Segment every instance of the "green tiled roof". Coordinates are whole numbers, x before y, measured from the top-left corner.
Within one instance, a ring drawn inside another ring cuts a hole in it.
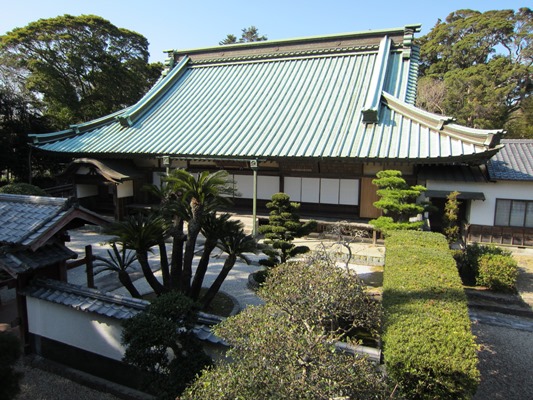
[[[35,145],[42,150],[88,156],[160,156],[167,155],[186,158],[270,159],[299,157],[312,158],[357,158],[367,160],[393,160],[421,159],[432,161],[451,161],[463,157],[476,157],[496,150],[498,132],[442,128],[452,121],[416,111],[413,106],[416,90],[418,50],[411,47],[412,26],[401,42],[391,37],[399,33],[382,31],[339,36],[338,46],[330,44],[336,37],[326,36],[329,44],[320,50],[320,39],[295,41],[272,42],[260,45],[219,47],[201,56],[192,51],[190,58],[183,52],[176,65],[135,105],[121,112],[55,134],[33,135]],[[344,44],[349,38],[353,43]]]

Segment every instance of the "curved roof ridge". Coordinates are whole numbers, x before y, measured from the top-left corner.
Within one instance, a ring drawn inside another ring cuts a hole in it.
[[[185,56],[181,61],[172,68],[164,78],[159,80],[139,101],[129,108],[130,109],[115,118],[125,127],[133,125],[136,119],[143,115],[146,110],[154,103],[160,99],[166,92],[168,88],[173,84],[176,79],[178,79],[186,68],[190,60],[188,56]]]
[[[491,148],[496,147],[499,143],[501,135],[505,132],[503,129],[489,130],[471,128],[454,123],[456,119],[453,117],[440,115],[423,110],[413,105],[407,103],[384,91],[382,95],[385,104],[390,108],[406,117],[430,128],[440,131],[449,136],[471,143]]]

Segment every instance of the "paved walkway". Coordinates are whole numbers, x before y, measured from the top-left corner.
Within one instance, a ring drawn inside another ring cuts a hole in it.
[[[249,305],[258,305],[263,303],[253,290],[248,289],[248,278],[250,274],[262,268],[258,264],[258,260],[265,256],[260,254],[250,254],[249,257],[253,262],[249,265],[239,260],[235,265],[220,289],[236,299],[241,309]],[[91,226],[70,231],[71,242],[66,245],[78,253],[80,258],[84,256],[84,247],[89,244],[93,246],[93,254],[106,257],[110,247],[108,243],[111,237],[100,233]],[[95,280],[96,287],[101,290],[123,295],[130,295],[127,291],[119,282],[116,273],[106,271],[96,275]],[[225,256],[215,249],[204,280],[204,286],[209,286],[218,275],[224,263]],[[352,243],[351,247],[353,255],[362,255],[374,257],[384,256],[384,246],[376,246],[366,243]],[[130,273],[134,281],[134,285],[142,295],[152,291],[142,274],[140,267],[137,262]],[[314,250],[322,248],[329,249],[334,244],[329,240],[313,238],[315,239],[298,239],[295,243],[307,246]],[[68,271],[68,281],[75,284],[86,285],[87,279],[84,266]],[[153,270],[157,270],[156,274],[160,279],[159,249],[154,246],[153,251],[148,257]],[[364,276],[375,272],[375,267],[355,266],[358,272]],[[245,219],[246,228],[251,231],[251,219]],[[201,250],[204,239],[200,237],[196,249]],[[167,250],[170,257],[171,251],[171,245],[167,243]],[[195,257],[194,266],[198,263],[199,257]]]

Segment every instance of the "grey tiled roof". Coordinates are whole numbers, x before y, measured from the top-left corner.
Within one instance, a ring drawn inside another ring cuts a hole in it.
[[[53,280],[40,280],[33,281],[31,286],[24,292],[28,296],[73,308],[80,311],[96,313],[108,317],[120,320],[131,318],[140,312],[146,309],[150,303],[145,300],[132,298],[110,293],[105,293],[95,289],[92,289],[81,286]],[[222,318],[212,315],[203,313],[199,313],[198,323],[192,328],[192,332],[201,340],[228,346],[226,342],[212,333],[210,326],[211,325],[221,322]]]
[[[506,146],[491,158],[488,164],[488,169],[491,179],[498,180],[533,181],[533,140],[529,139],[507,139],[500,142]]]
[[[0,270],[2,268],[8,272],[14,277],[19,274],[27,271],[45,267],[61,262],[65,261],[72,258],[76,258],[77,254],[63,245],[58,243],[52,243],[41,247],[34,252],[28,249],[23,249],[18,251],[6,252],[0,252]]]
[[[42,300],[48,301],[70,307],[81,311],[94,313],[108,317],[121,320],[130,318],[142,311],[149,305],[149,301],[108,293],[104,293],[97,290],[62,282],[51,280],[39,280],[34,282],[30,288],[26,291],[26,295]]]
[[[63,198],[0,194],[0,244],[13,244],[28,245],[62,217],[67,207],[68,200]]]

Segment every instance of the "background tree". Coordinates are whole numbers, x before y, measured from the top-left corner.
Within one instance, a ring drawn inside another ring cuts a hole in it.
[[[36,186],[25,183],[11,183],[13,184],[8,184],[4,186],[0,187],[0,193],[11,194],[23,195],[42,196],[48,196],[48,194],[42,189]]]
[[[418,105],[426,110],[456,117],[459,123],[476,128],[507,128],[510,137],[527,137],[531,132],[525,121],[532,118],[529,98],[533,90],[533,12],[528,8],[521,8],[517,11],[509,10],[493,10],[482,13],[471,10],[459,10],[452,13],[443,21],[439,20],[430,32],[420,39],[421,47],[421,81]]]
[[[252,25],[248,28],[243,28],[242,31],[241,36],[238,40],[234,34],[228,34],[225,39],[219,42],[219,45],[223,45],[241,43],[264,41],[268,40],[267,36],[263,35],[260,36],[259,33],[258,28]]]
[[[22,160],[28,160],[29,154],[28,140],[26,134],[31,132],[36,133],[46,132],[49,128],[46,120],[34,106],[34,101],[28,93],[23,93],[3,79],[2,67],[0,64],[0,171],[4,171],[9,181],[27,181],[29,174],[29,163]],[[33,156],[33,166],[36,171],[44,171],[50,168],[49,164],[46,168],[42,159]]]
[[[185,392],[181,399],[217,398],[222,399],[248,398],[267,399],[330,399],[334,398],[371,399],[385,398],[386,387],[384,378],[374,365],[364,357],[336,351],[335,343],[342,339],[346,340],[352,327],[369,327],[376,330],[380,320],[379,305],[368,297],[356,276],[331,264],[299,263],[291,265],[284,264],[273,270],[260,292],[267,302],[264,306],[248,307],[241,313],[226,320],[215,328],[215,332],[232,346],[228,355],[232,362],[219,364],[205,371]]]
[[[259,261],[261,265],[271,267],[281,263],[285,263],[288,259],[297,255],[307,253],[310,249],[306,246],[295,246],[292,240],[309,234],[316,226],[316,221],[311,220],[305,223],[301,222],[298,213],[300,207],[300,203],[291,202],[289,196],[284,193],[277,193],[272,196],[272,200],[265,205],[270,210],[269,215],[269,223],[259,227],[259,232],[265,236],[264,244],[267,246],[262,251],[269,257]]]
[[[0,38],[0,56],[3,65],[11,65],[12,77],[42,100],[42,113],[50,119],[54,128],[58,129],[65,128],[70,124],[82,122],[109,114],[134,103],[151,87],[160,74],[161,66],[148,64],[148,41],[142,35],[122,28],[118,28],[103,18],[92,15],[73,16],[66,15],[35,21],[22,28],[16,28]]]
[[[377,178],[371,182],[378,187],[377,193],[381,200],[374,202],[374,206],[382,211],[384,215],[369,222],[376,228],[384,232],[397,229],[421,229],[424,223],[423,221],[410,221],[411,218],[429,210],[430,205],[427,203],[417,203],[417,198],[427,189],[422,185],[408,186],[400,171],[394,170],[385,170],[377,173]]]

